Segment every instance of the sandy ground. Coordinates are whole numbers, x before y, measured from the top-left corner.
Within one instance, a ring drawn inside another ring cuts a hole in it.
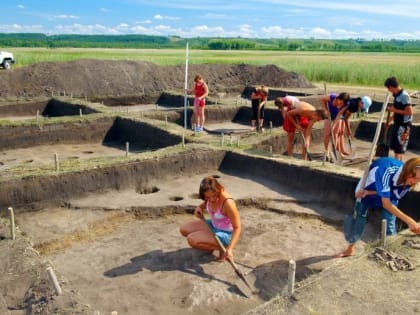
[[[189,248],[185,240],[178,232],[181,223],[195,218],[188,214],[138,220],[129,212],[130,207],[143,206],[163,207],[174,203],[173,196],[180,197],[177,205],[197,205],[200,201],[195,197],[201,177],[210,174],[200,174],[190,178],[176,178],[169,183],[156,181],[157,193],[139,194],[133,191],[112,192],[94,195],[85,198],[70,200],[70,208],[45,209],[39,212],[21,214],[18,218],[20,228],[28,234],[35,245],[53,265],[58,274],[64,290],[74,290],[88,301],[92,309],[107,315],[114,310],[121,314],[241,314],[287,290],[287,269],[290,258],[298,262],[297,278],[303,279],[341,261],[331,259],[331,255],[345,246],[339,221],[343,215],[307,197],[294,195],[274,183],[261,183],[215,171],[212,175],[217,175],[235,199],[252,198],[265,198],[276,211],[264,211],[254,206],[239,207],[244,231],[235,252],[235,257],[239,267],[260,292],[249,299],[243,296],[235,285],[241,281],[228,263],[216,263],[213,256]],[[328,218],[338,224],[332,226],[324,223],[320,218]],[[377,236],[377,231],[368,231],[366,241]]]
[[[31,240],[44,259],[53,264],[63,290],[78,295],[84,299],[93,313],[106,314],[116,311],[120,314],[238,314],[254,310],[273,298],[287,294],[288,260],[297,261],[297,280],[302,281],[323,271],[345,267],[349,260],[332,259],[331,255],[345,248],[341,225],[344,210],[330,207],[313,196],[294,192],[273,182],[224,174],[216,170],[210,174],[200,174],[187,178],[181,176],[168,182],[157,179],[151,185],[152,191],[143,193],[132,190],[106,192],[69,200],[66,208],[48,208],[41,211],[18,214],[17,219],[19,227]],[[239,207],[244,230],[235,252],[235,259],[241,269],[259,292],[250,298],[244,297],[239,289],[243,284],[229,264],[215,262],[213,256],[189,248],[185,240],[179,233],[179,226],[185,221],[194,219],[191,214],[168,215],[150,218],[136,217],[132,211],[146,207],[164,208],[174,206],[189,208],[198,204],[197,193],[200,180],[206,175],[217,175],[236,200],[264,198],[265,211],[257,203]],[[2,152],[3,169],[26,163],[33,165],[53,164],[54,153],[58,151],[61,159],[78,159],[125,154],[123,151],[97,144],[43,146]],[[356,160],[366,158],[371,143],[354,139],[352,144],[358,150],[352,158]],[[358,251],[362,250],[366,243],[379,238],[379,231],[369,224],[363,239],[358,245]],[[328,304],[325,292],[307,293],[303,290],[299,293],[307,299],[317,300],[321,304]],[[230,123],[220,126],[210,124],[208,128],[247,129],[243,124],[239,126]],[[314,155],[320,160],[323,152],[322,145],[314,144],[311,148]],[[340,278],[339,287],[345,285],[349,278],[339,274],[335,278]],[[333,290],[334,281],[330,279],[326,286],[327,290]],[[348,302],[344,313],[351,314],[352,304]],[[363,168],[363,162],[348,166]],[[295,314],[312,314],[308,311]],[[340,314],[336,309],[330,314]],[[407,156],[418,153],[410,151]],[[354,298],[353,303],[360,302]]]

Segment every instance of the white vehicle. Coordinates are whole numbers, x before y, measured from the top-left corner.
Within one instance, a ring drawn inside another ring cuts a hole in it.
[[[12,53],[1,51],[0,54],[0,64],[3,68],[7,70],[11,69],[13,63],[15,63],[15,60]]]

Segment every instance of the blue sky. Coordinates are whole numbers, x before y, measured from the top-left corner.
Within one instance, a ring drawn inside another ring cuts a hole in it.
[[[174,35],[185,37],[240,37],[263,38],[313,38],[336,39],[361,38],[368,39],[420,39],[420,0],[355,0],[351,1],[327,0],[322,1],[296,0],[226,1],[212,0],[207,1],[183,0],[154,1],[136,0],[103,0],[99,1],[81,0],[60,0],[20,1],[8,0],[2,2],[1,8],[0,29],[1,33],[32,32],[50,34],[123,34]]]

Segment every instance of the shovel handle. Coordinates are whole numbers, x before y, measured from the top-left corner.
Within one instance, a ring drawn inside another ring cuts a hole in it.
[[[258,292],[254,290],[253,289],[249,283],[245,276],[236,264],[232,258],[228,256],[227,258],[226,258],[233,268],[235,272],[251,291],[253,294]],[[200,219],[204,221],[203,222],[207,227],[209,231],[213,236],[217,242],[219,246],[224,253],[226,253],[226,249],[225,247],[216,234],[212,229],[206,220],[203,214]]]
[[[213,231],[203,215],[200,218],[207,227],[208,229],[211,233],[215,239],[217,241],[218,245],[224,253],[227,251],[225,247],[218,237]]]

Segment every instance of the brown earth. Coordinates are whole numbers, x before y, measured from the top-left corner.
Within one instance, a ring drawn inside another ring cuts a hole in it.
[[[18,228],[16,241],[11,241],[8,222],[4,217],[0,222],[0,315],[38,314],[110,314],[114,309],[120,314],[241,314],[249,311],[253,314],[373,314],[418,313],[419,270],[392,272],[387,267],[367,258],[370,248],[366,243],[378,239],[378,227],[372,224],[358,247],[358,254],[354,258],[334,260],[331,255],[346,246],[342,236],[339,206],[301,192],[305,187],[303,181],[300,189],[257,178],[254,173],[230,174],[219,171],[212,165],[200,165],[199,156],[189,173],[179,171],[177,175],[170,173],[170,162],[158,170],[154,160],[149,170],[162,176],[136,178],[140,182],[147,180],[151,193],[156,186],[159,192],[145,194],[128,185],[130,177],[108,184],[117,186],[126,181],[126,186],[63,198],[63,204],[45,203],[39,212],[16,211]],[[158,93],[169,90],[183,92],[184,67],[159,67],[150,63],[88,60],[65,63],[44,63],[7,72],[0,72],[0,94],[2,98],[50,96],[64,91],[75,96],[99,97],[136,95],[140,93]],[[238,279],[229,265],[212,262],[212,257],[190,249],[178,232],[179,225],[192,217],[188,213],[198,202],[196,192],[200,179],[209,173],[218,175],[238,203],[245,229],[234,255],[242,269],[253,274],[260,293],[251,299],[242,297],[234,286]],[[202,73],[214,93],[240,93],[247,84],[264,84],[271,87],[304,88],[313,86],[302,77],[271,66],[257,67],[246,65],[191,65],[190,70],[190,86],[195,73]],[[396,252],[409,258],[417,267],[420,263],[420,250],[398,246],[403,239],[416,239],[409,232],[390,240]],[[286,298],[288,262],[291,258],[297,262],[297,287],[293,299]],[[52,264],[65,294],[56,296],[45,271]],[[172,206],[176,210],[144,217],[137,210],[139,205],[160,211]],[[172,157],[179,168],[185,170],[196,155],[192,154],[187,160],[179,154]],[[45,155],[52,147],[45,146],[19,152],[29,160],[41,149]],[[102,156],[101,148],[93,146],[89,149]],[[294,165],[288,158],[278,157],[284,163]],[[345,171],[329,164],[341,175]],[[275,173],[279,170],[274,167],[264,172]],[[71,150],[85,152],[87,147],[76,148]],[[211,135],[205,134],[202,139],[210,141]],[[84,186],[94,185],[96,177]],[[187,209],[183,214],[176,214],[179,209]],[[353,173],[359,174],[360,170],[354,168]],[[43,183],[38,190],[49,186]],[[79,154],[72,151],[70,157]],[[165,172],[173,175],[165,178]],[[127,173],[133,172],[128,166]]]
[[[182,94],[184,89],[185,67],[181,65],[161,67],[149,62],[119,61],[107,61],[89,59],[63,63],[49,62],[36,64],[11,71],[0,71],[0,96],[4,98],[15,97],[33,97],[57,95],[65,93],[77,97],[86,97],[90,98],[112,96],[112,97],[159,93],[170,90],[177,91]],[[303,88],[314,87],[303,76],[282,70],[273,65],[260,66],[244,65],[217,65],[203,64],[203,65],[189,65],[189,88],[193,87],[193,79],[196,73],[202,74],[208,84],[212,95],[219,93],[236,93],[240,92],[248,85],[265,84],[266,86]]]

